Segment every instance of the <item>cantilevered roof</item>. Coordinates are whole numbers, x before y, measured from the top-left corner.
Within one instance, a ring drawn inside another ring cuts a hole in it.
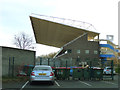
[[[91,31],[90,31],[76,27],[68,25],[67,25],[60,23],[45,19],[41,18],[39,18],[35,16],[31,15],[33,16],[30,16],[30,18],[32,25],[35,37],[37,43],[46,45],[60,48],[61,47],[65,44],[76,38],[84,33],[88,33],[88,39],[92,39],[96,36],[100,34],[99,33]]]

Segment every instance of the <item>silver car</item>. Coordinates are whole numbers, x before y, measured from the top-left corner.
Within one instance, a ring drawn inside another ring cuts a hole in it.
[[[31,71],[30,80],[30,84],[34,81],[47,81],[51,82],[52,86],[54,83],[54,72],[52,70],[51,66],[43,65],[36,65],[33,69],[32,73]]]
[[[111,68],[112,67],[105,67],[103,73],[104,74],[112,74],[111,71],[112,73]],[[113,68],[113,74],[115,74],[115,70]]]

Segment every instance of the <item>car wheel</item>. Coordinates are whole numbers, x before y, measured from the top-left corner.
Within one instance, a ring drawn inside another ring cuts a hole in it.
[[[30,85],[32,85],[34,83],[31,81],[29,81]]]
[[[106,75],[106,72],[103,73]]]
[[[53,81],[52,80],[51,85],[54,85],[55,82]]]

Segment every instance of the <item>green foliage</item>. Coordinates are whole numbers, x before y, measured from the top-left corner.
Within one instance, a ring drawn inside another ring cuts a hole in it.
[[[115,68],[115,72],[120,74],[120,67],[116,67],[118,68]]]
[[[14,77],[2,76],[2,82],[7,82],[5,83],[10,82],[16,82],[25,81],[29,80],[29,77],[27,76],[16,76]]]

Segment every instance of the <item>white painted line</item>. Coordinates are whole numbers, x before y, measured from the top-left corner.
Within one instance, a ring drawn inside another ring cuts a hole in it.
[[[57,86],[61,87],[60,86],[56,80],[55,82],[57,85]]]
[[[117,85],[118,85],[118,84],[106,81],[101,81],[109,84]]]
[[[22,87],[20,90],[21,90],[27,85],[29,81],[27,81]]]
[[[82,83],[89,86],[93,86],[85,82],[81,81],[80,82]]]

